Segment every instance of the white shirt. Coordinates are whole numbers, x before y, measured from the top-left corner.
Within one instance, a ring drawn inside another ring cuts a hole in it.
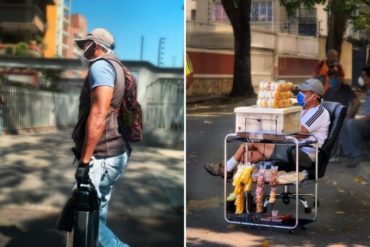
[[[309,134],[315,136],[317,140],[320,148],[322,146],[328,136],[328,132],[330,123],[330,117],[329,113],[325,108],[320,105],[314,107],[307,110],[303,110],[301,113],[301,126],[304,126],[308,130]],[[315,149],[310,147],[302,147],[301,150],[306,153],[307,153],[310,158],[314,161],[316,156],[315,155]]]

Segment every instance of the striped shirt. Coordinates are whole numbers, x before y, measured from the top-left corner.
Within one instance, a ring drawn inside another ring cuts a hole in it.
[[[304,126],[308,130],[311,135],[315,136],[319,144],[319,147],[321,147],[325,141],[327,137],[330,123],[330,117],[328,112],[325,108],[320,105],[317,106],[301,112],[301,126]],[[302,150],[309,155],[309,156],[313,161],[315,158],[315,149],[308,147],[303,147]]]

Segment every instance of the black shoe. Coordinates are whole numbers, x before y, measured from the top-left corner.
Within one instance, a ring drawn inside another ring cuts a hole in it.
[[[208,164],[204,165],[205,170],[210,174],[214,176],[219,176],[223,178],[224,176],[224,165],[223,163],[219,163],[217,164]],[[233,175],[233,172],[227,172],[227,179],[231,179]]]
[[[354,168],[358,166],[361,162],[368,161],[369,159],[370,158],[366,155],[360,155],[362,156],[358,156],[352,159],[352,160],[347,166],[347,168]]]

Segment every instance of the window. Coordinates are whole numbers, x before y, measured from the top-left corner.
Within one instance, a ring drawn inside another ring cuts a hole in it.
[[[195,21],[196,19],[196,9],[191,9],[191,21]]]
[[[298,11],[298,31],[299,35],[310,36],[316,36],[317,30],[317,25],[316,10],[314,9],[310,9],[300,8]]]
[[[272,14],[272,1],[253,1],[251,5],[251,13],[250,20],[253,22],[272,22],[273,17]]]

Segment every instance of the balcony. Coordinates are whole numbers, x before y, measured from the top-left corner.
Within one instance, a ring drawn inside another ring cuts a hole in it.
[[[2,33],[15,33],[13,34],[20,33],[37,34],[44,33],[46,28],[46,24],[45,17],[41,10],[39,9],[37,5],[26,5],[4,4],[0,4],[0,29]]]

